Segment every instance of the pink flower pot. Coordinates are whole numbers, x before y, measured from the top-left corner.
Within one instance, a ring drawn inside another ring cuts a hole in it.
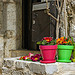
[[[55,57],[56,53],[57,45],[40,45],[40,47],[39,47],[43,58],[44,59],[39,62],[43,63],[52,63],[56,62]]]

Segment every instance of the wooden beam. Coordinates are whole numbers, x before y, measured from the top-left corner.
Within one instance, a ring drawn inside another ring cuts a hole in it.
[[[46,3],[39,3],[35,4],[34,2],[32,9],[32,11],[43,10],[45,9],[46,11]],[[50,2],[48,2],[48,9],[50,5]]]

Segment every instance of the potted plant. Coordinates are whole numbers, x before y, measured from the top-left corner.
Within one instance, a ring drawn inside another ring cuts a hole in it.
[[[58,38],[56,41],[56,42],[58,46],[58,52],[57,50],[58,54],[58,60],[56,61],[61,62],[71,62],[70,58],[72,53],[73,48],[74,50],[73,42],[69,39],[71,38],[60,37],[62,38]]]
[[[73,38],[71,37],[74,47],[74,49],[72,53],[73,53],[72,57],[72,61],[75,62],[75,44]]]
[[[39,45],[39,49],[40,49],[43,60],[39,61],[42,63],[52,63],[56,62],[55,58],[57,46],[56,44],[56,40],[52,40],[54,39],[51,37],[45,37],[40,41],[36,43]]]
[[[74,48],[73,53],[73,57],[72,61],[75,62],[75,42],[74,44]]]

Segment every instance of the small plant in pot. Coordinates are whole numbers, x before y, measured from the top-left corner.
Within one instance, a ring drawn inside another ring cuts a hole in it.
[[[55,58],[57,46],[56,44],[56,40],[55,39],[54,41],[52,37],[45,37],[40,41],[36,43],[39,45],[39,48],[41,52],[41,54],[43,58],[44,59],[39,62],[43,63],[52,63],[56,62]]]
[[[73,53],[72,57],[72,61],[75,62],[75,44],[72,36],[71,38],[74,46],[74,50],[71,52]]]
[[[57,50],[58,54],[58,57],[57,62],[71,62],[70,58],[72,53],[72,51],[74,48],[73,42],[69,39],[71,38],[60,37],[62,38],[58,38],[56,41],[56,42],[58,46],[58,52]]]

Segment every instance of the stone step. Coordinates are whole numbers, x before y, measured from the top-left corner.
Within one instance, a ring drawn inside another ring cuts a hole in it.
[[[36,50],[12,50],[8,51],[10,52],[10,57],[16,57],[28,55],[30,53],[36,54],[40,54],[40,51]]]
[[[2,71],[3,75],[7,75],[5,74],[12,75],[10,74],[15,75],[75,75],[75,63],[74,62],[68,63],[66,63],[62,62],[64,63],[59,62],[53,63],[45,64],[38,62],[26,61],[20,60],[16,60],[19,58],[17,57],[13,58],[4,58],[4,64],[2,68]]]

